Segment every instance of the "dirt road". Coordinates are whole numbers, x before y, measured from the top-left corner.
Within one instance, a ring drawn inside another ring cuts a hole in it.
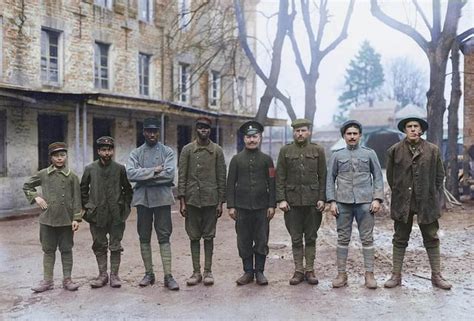
[[[202,286],[186,287],[185,281],[192,271],[188,239],[184,230],[184,220],[173,210],[174,229],[172,237],[173,273],[181,286],[181,291],[171,292],[163,287],[161,264],[156,238],[153,244],[155,271],[160,282],[149,288],[139,288],[137,284],[144,272],[140,256],[134,211],[129,219],[123,243],[124,251],[120,274],[124,283],[121,289],[109,288],[91,289],[87,283],[98,273],[91,248],[91,238],[87,223],[83,223],[75,237],[73,278],[82,285],[78,292],[67,292],[60,287],[62,274],[58,254],[55,272],[55,289],[42,294],[33,294],[29,288],[42,278],[42,253],[38,238],[39,230],[36,218],[0,222],[0,320],[134,320],[157,319],[218,320],[320,320],[469,320],[474,313],[474,280],[473,276],[474,258],[474,202],[446,213],[440,222],[443,275],[454,284],[451,291],[433,289],[429,280],[430,269],[418,227],[414,226],[412,237],[405,260],[403,286],[392,290],[381,288],[370,290],[363,288],[363,268],[357,229],[354,228],[348,261],[349,286],[341,289],[331,289],[331,280],[335,275],[335,221],[329,216],[325,216],[318,238],[316,273],[320,281],[316,287],[305,284],[290,287],[288,280],[293,272],[290,241],[280,212],[271,223],[270,250],[266,271],[270,284],[264,288],[254,284],[237,288],[234,281],[241,275],[241,264],[237,252],[233,221],[226,214],[219,220],[213,268],[216,284],[211,287]],[[380,286],[390,274],[392,222],[388,217],[379,217],[376,222],[375,234],[376,246],[376,276]]]

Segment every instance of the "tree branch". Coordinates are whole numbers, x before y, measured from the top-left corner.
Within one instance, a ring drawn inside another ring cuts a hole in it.
[[[327,48],[321,51],[321,59],[325,56],[331,51],[335,49],[345,38],[347,38],[348,33],[347,32],[349,24],[353,10],[355,2],[355,0],[351,0],[348,7],[346,14],[345,20],[340,35],[330,44],[329,44]]]
[[[292,0],[292,10],[290,14],[291,20],[289,24],[288,32],[287,33],[291,43],[295,57],[295,61],[298,68],[303,79],[304,82],[308,75],[303,62],[301,53],[297,42],[294,33],[294,16],[296,15],[295,2],[296,1]]]
[[[470,36],[474,34],[474,28],[471,28],[463,32],[456,37],[456,41],[459,43],[463,41],[469,37]]]
[[[417,0],[412,0],[413,4],[414,4],[417,11],[421,16],[425,24],[428,29],[428,30],[432,30],[432,27],[429,22],[425,14],[421,8]]]

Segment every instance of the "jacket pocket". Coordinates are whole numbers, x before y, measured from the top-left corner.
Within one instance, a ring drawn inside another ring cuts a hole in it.
[[[315,154],[306,154],[305,157],[305,168],[306,168],[310,171],[314,172],[318,170],[319,155]]]
[[[361,172],[370,172],[370,163],[368,159],[359,159],[358,162],[358,171]]]
[[[343,159],[341,160],[337,160],[338,172],[350,172],[350,164],[351,166],[349,159]]]
[[[83,216],[83,219],[88,222],[91,223],[92,221],[92,223],[96,222],[97,208],[97,206],[89,202],[90,203],[85,204],[85,206],[84,206],[86,210]]]

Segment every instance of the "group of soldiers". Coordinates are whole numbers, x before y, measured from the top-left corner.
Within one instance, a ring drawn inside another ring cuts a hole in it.
[[[347,286],[346,264],[354,217],[357,223],[362,246],[365,271],[365,286],[370,289],[378,288],[374,273],[374,216],[381,208],[384,198],[382,170],[375,151],[361,145],[362,125],[354,119],[342,124],[340,131],[347,147],[335,151],[327,164],[324,149],[310,140],[313,123],[303,118],[292,122],[294,142],[281,147],[276,168],[271,157],[259,150],[264,126],[256,121],[247,121],[238,129],[243,136],[245,148],[232,158],[227,172],[223,149],[210,139],[212,120],[206,117],[198,117],[195,122],[195,140],[185,146],[180,154],[177,195],[180,213],[185,219],[185,228],[189,237],[193,271],[185,284],[192,286],[202,283],[207,286],[213,285],[212,262],[217,220],[223,214],[223,204],[227,203],[228,214],[235,222],[238,252],[243,264],[243,275],[235,281],[239,286],[254,282],[265,286],[269,282],[264,274],[271,220],[277,207],[284,212],[284,221],[291,238],[295,270],[288,283],[295,285],[302,283],[319,284],[314,269],[317,236],[326,204],[337,223],[337,277],[331,282],[334,288]],[[179,290],[179,285],[172,275],[170,238],[172,231],[171,207],[174,203],[173,188],[176,168],[174,151],[159,141],[159,120],[147,117],[142,128],[145,143],[131,152],[126,167],[113,161],[114,139],[108,135],[97,139],[98,159],[85,168],[81,181],[67,166],[67,145],[61,142],[49,144],[51,165],[32,177],[24,185],[25,194],[31,203],[36,203],[42,210],[40,217],[40,239],[43,251],[44,279],[31,290],[41,292],[53,289],[53,273],[56,249],[61,253],[65,289],[74,291],[80,286],[71,280],[73,235],[83,218],[89,223],[99,274],[90,284],[92,288],[102,287],[110,282],[110,287],[120,287],[119,269],[122,249],[121,242],[131,206],[137,207],[137,229],[145,272],[139,286],[148,286],[155,282],[151,244],[153,226],[157,235],[164,274],[164,286],[171,290]],[[399,122],[398,127],[407,137],[388,149],[387,180],[392,191],[391,214],[394,223],[392,276],[383,285],[389,289],[401,285],[402,265],[415,214],[420,228],[432,271],[432,285],[448,290],[452,287],[441,275],[438,231],[440,215],[439,194],[445,176],[438,147],[420,138],[428,128],[426,120],[410,116]],[[201,238],[204,245],[204,270],[201,269]],[[108,252],[110,252],[110,275],[108,271]],[[42,186],[41,196],[35,189]]]

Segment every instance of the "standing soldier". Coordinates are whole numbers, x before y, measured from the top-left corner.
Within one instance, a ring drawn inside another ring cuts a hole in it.
[[[128,178],[131,182],[135,182],[132,206],[137,206],[137,228],[139,236],[141,253],[145,268],[145,275],[139,283],[140,287],[154,284],[155,280],[152,257],[151,242],[152,227],[154,226],[158,239],[164,274],[164,286],[171,290],[180,290],[171,273],[171,254],[170,237],[172,232],[171,205],[175,203],[172,191],[173,182],[175,174],[175,157],[172,149],[158,141],[159,120],[155,118],[146,118],[143,124],[143,132],[145,143],[131,152],[126,168]]]
[[[365,272],[365,286],[370,289],[376,289],[377,285],[374,275],[374,251],[373,240],[374,214],[378,212],[383,201],[383,178],[381,168],[377,156],[373,150],[359,145],[362,133],[362,126],[357,120],[348,120],[341,126],[341,134],[347,146],[334,152],[329,162],[327,182],[327,200],[330,204],[330,211],[337,219],[338,244],[336,253],[338,274],[331,284],[335,289],[347,285],[346,263],[348,254],[348,247],[351,238],[353,219],[357,221],[364,260]]]
[[[203,281],[204,285],[211,285],[215,283],[212,273],[212,258],[217,219],[222,215],[223,205],[225,201],[226,166],[223,152],[221,147],[209,139],[211,128],[211,120],[206,117],[201,117],[196,120],[195,129],[197,137],[195,141],[186,145],[182,150],[179,161],[178,198],[180,199],[180,213],[185,219],[186,231],[190,239],[191,254],[193,266],[193,274],[187,281],[187,285],[192,286]],[[204,238],[204,252],[205,256],[204,275],[201,275],[200,256],[200,238]]]
[[[227,185],[227,206],[230,217],[236,221],[237,243],[240,257],[242,257],[244,273],[236,282],[239,286],[253,282],[255,274],[257,285],[267,285],[268,281],[264,275],[266,256],[268,254],[269,222],[273,217],[275,212],[275,170],[271,157],[261,152],[259,148],[263,126],[255,121],[250,121],[243,124],[239,130],[244,136],[245,149],[233,157],[230,163]]]
[[[73,261],[73,236],[81,221],[81,203],[79,179],[67,166],[67,145],[63,142],[54,142],[47,147],[51,161],[51,165],[30,178],[23,186],[23,190],[29,202],[38,204],[42,211],[39,218],[40,228],[40,240],[43,252],[43,268],[44,278],[39,285],[32,287],[33,292],[43,292],[54,288],[53,275],[57,247],[61,254],[63,274],[63,287],[70,291],[75,291],[80,286],[72,281],[71,276]],[[42,188],[42,196],[37,192],[36,187]]]
[[[85,212],[84,219],[89,222],[93,243],[92,248],[98,264],[99,274],[97,278],[90,283],[92,288],[100,288],[107,284],[109,279],[107,271],[107,251],[110,250],[110,286],[116,288],[121,287],[121,281],[118,275],[122,250],[121,242],[125,228],[125,222],[129,215],[132,196],[132,189],[126,175],[125,167],[112,160],[114,153],[114,138],[107,136],[103,136],[96,140],[99,159],[86,166],[81,181],[82,206]]]
[[[432,274],[431,279],[433,286],[447,290],[451,289],[451,285],[441,276],[439,239],[437,233],[439,229],[438,219],[441,215],[439,200],[444,178],[444,171],[439,149],[437,146],[422,139],[421,135],[428,129],[428,123],[423,119],[416,117],[408,117],[401,120],[398,124],[398,129],[406,134],[406,138],[395,144],[388,150],[387,169],[387,180],[392,191],[391,204],[391,217],[394,221],[393,252],[393,265],[391,278],[385,283],[384,287],[391,288],[401,285],[401,271],[406,248],[410,237],[414,215],[416,215],[430,263]]]
[[[293,277],[288,281],[292,285],[296,285],[305,280],[310,284],[317,284],[318,280],[314,273],[314,265],[316,246],[317,232],[321,224],[322,216],[321,212],[324,208],[326,196],[326,163],[324,148],[310,141],[312,122],[306,119],[297,119],[292,122],[294,142],[282,147],[279,154],[277,165],[277,178],[276,191],[279,207],[284,213],[285,224],[291,236],[293,256],[295,265],[295,271]],[[306,269],[303,263],[303,257],[306,261]]]

